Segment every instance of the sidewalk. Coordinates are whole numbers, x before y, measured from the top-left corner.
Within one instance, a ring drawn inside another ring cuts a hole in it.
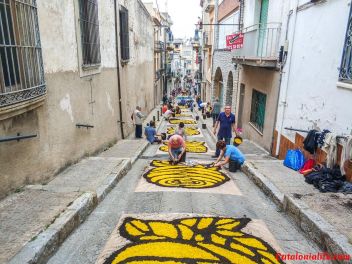
[[[0,202],[0,263],[44,263],[51,254],[58,248],[74,229],[78,227],[104,198],[123,176],[130,170],[132,165],[149,145],[145,139],[135,140],[130,135],[129,139],[118,141],[116,145],[94,157],[85,158],[76,164],[71,166],[58,175],[46,185],[30,185],[9,196]],[[160,108],[155,108],[146,119],[145,123],[151,120]]]
[[[284,166],[282,161],[270,156],[269,153],[252,142],[244,139],[244,143],[238,148],[245,154],[247,160],[242,170],[260,189],[274,201],[281,210],[288,214],[306,235],[319,245],[323,251],[327,251],[336,254],[347,254],[352,256],[352,215],[352,194],[347,195],[339,193],[321,193],[312,185],[307,184],[304,180],[304,176]],[[212,123],[212,119],[203,119],[201,113],[196,112],[200,117],[200,123],[206,124],[208,131],[216,142],[216,137],[213,133]]]

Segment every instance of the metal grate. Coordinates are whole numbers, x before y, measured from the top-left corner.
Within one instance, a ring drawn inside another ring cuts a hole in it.
[[[250,122],[261,132],[263,132],[264,126],[265,117],[266,99],[266,95],[262,93],[255,90],[253,90],[252,97],[251,114],[250,118]]]
[[[79,0],[80,19],[81,39],[82,49],[83,67],[98,65],[101,63],[100,44],[99,28],[98,13],[98,5],[97,0]]]
[[[339,80],[341,81],[352,82],[352,5],[351,7],[346,34],[346,37],[344,46],[342,60],[339,75]]]
[[[1,60],[0,67],[0,107],[6,106],[25,101],[42,95],[46,93],[46,89],[42,57],[37,11],[36,0],[0,0],[0,56]]]

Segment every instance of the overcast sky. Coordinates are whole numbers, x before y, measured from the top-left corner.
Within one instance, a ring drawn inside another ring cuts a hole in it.
[[[166,1],[167,3],[167,10],[171,17],[173,22],[172,30],[175,38],[194,37],[195,25],[198,20],[198,15],[200,18],[201,14],[200,0],[153,0],[156,8],[156,1],[158,2],[159,8],[161,12],[164,12],[166,8]]]

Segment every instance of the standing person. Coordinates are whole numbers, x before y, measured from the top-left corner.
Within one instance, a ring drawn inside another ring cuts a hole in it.
[[[174,135],[169,138],[168,147],[168,151],[170,159],[170,160],[174,165],[178,163],[179,162],[185,162],[186,145],[184,139],[179,135]]]
[[[142,125],[143,121],[141,120],[145,117],[144,116],[141,112],[141,107],[137,106],[135,111],[134,112],[131,116],[132,120],[133,120],[136,127],[135,130],[135,137],[138,138],[142,138]]]
[[[221,106],[219,102],[219,100],[220,99],[216,98],[214,103],[213,105],[212,114],[211,112],[213,121],[213,127],[215,127],[215,123],[220,113]]]
[[[236,135],[235,116],[232,112],[231,114],[231,106],[225,106],[225,111],[219,114],[212,133],[216,134],[217,130],[217,128],[220,123],[220,127],[217,136],[218,141],[222,140],[224,139],[227,145],[230,145],[230,143],[232,136],[232,130]],[[218,158],[220,153],[220,149],[216,148],[216,152],[214,157],[213,155],[213,158]]]
[[[239,167],[244,163],[245,159],[244,155],[242,153],[236,146],[230,145],[226,145],[225,141],[218,141],[216,145],[217,148],[221,150],[221,151],[220,155],[216,161],[214,166],[216,167],[220,167],[230,162],[231,161],[236,162],[239,166]],[[225,158],[223,162],[221,162],[221,160],[224,156]]]
[[[168,98],[166,93],[165,93],[162,99],[163,101],[164,106],[166,103],[167,105]]]
[[[145,135],[148,141],[152,144],[156,142],[156,143],[160,144],[161,142],[161,140],[156,136],[158,136],[156,132],[155,126],[155,122],[154,121],[150,121],[150,125],[145,128]]]

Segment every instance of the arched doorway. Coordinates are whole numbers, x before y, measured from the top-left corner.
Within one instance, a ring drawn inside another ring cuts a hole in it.
[[[214,98],[218,98],[220,103],[221,107],[224,105],[223,98],[224,89],[223,88],[223,78],[222,73],[220,67],[218,67],[215,73],[214,84]]]
[[[233,89],[233,74],[230,70],[228,77],[227,83],[226,100],[226,105],[230,105],[230,106],[232,105]]]

